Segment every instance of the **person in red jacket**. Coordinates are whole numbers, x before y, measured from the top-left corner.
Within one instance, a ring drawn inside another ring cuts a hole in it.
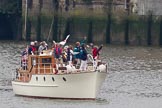
[[[93,60],[94,59],[95,60],[99,59],[99,55],[101,55],[99,53],[101,50],[103,46],[102,44],[98,49],[98,46],[94,46],[92,49]]]
[[[98,62],[100,53],[99,53],[101,50],[103,46],[102,44],[98,49],[98,46],[93,46],[93,44],[91,44],[92,50],[93,61],[93,65],[94,71],[96,69]]]

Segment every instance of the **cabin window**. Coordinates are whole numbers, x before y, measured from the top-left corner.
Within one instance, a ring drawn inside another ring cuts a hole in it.
[[[53,76],[52,79],[53,83],[55,80]]]
[[[63,79],[66,83],[66,78],[64,77],[63,78]]]
[[[36,77],[36,81],[38,81],[38,77]]]
[[[46,65],[44,66],[50,66],[51,62],[52,62],[51,58],[42,58],[42,66]]]

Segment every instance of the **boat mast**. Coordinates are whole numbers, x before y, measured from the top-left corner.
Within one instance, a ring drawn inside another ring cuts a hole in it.
[[[28,10],[28,0],[26,0],[25,9],[25,22],[24,29],[24,33],[25,39],[27,34],[26,32],[27,26],[27,22]]]

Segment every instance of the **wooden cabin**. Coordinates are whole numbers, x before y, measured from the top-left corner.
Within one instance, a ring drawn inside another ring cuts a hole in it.
[[[56,68],[56,64],[55,59],[53,55],[48,54],[44,53],[46,54],[38,55],[29,55],[26,61],[26,67],[23,67],[21,64],[21,68],[17,69],[17,80],[26,82],[30,81],[32,75],[35,74],[55,74],[57,72]]]

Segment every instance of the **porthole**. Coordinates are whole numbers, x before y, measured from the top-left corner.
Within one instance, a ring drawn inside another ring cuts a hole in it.
[[[43,78],[45,82],[46,80],[45,76],[44,78]]]
[[[38,77],[36,77],[36,81],[38,81]]]
[[[55,80],[53,76],[52,79],[53,83]]]
[[[66,83],[66,78],[63,77],[63,79]]]

